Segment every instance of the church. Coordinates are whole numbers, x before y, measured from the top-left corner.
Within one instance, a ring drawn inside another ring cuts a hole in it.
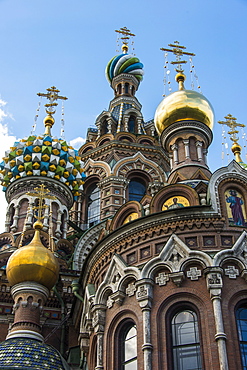
[[[247,217],[247,174],[238,137],[238,122],[229,114],[221,123],[230,129],[232,162],[212,173],[207,163],[207,154],[213,139],[214,113],[212,105],[204,95],[192,89],[186,89],[185,58],[191,55],[177,41],[164,50],[175,55],[177,91],[167,94],[157,107],[153,120],[145,121],[137,95],[144,75],[142,62],[129,52],[129,39],[133,34],[125,27],[118,31],[122,41],[122,52],[111,59],[106,67],[106,77],[114,93],[108,109],[98,115],[94,128],[88,128],[85,144],[77,151],[66,140],[52,136],[57,101],[66,99],[54,85],[41,95],[47,98],[44,134],[32,135],[17,142],[6,152],[0,167],[1,182],[8,202],[5,229],[0,235],[0,369],[109,370],[218,370],[247,369],[247,241],[246,237]]]

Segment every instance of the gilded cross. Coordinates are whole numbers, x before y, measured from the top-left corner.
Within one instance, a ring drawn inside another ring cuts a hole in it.
[[[178,41],[174,41],[174,43],[172,44],[167,44],[173,49],[161,48],[160,49],[160,50],[168,52],[172,52],[176,57],[176,61],[171,62],[171,64],[176,65],[177,65],[176,72],[181,73],[185,71],[182,68],[182,64],[186,64],[187,62],[188,61],[184,60],[181,59],[183,55],[194,56],[196,55],[194,53],[190,53],[185,51],[186,47],[181,45],[180,46]]]
[[[62,96],[58,95],[60,91],[55,86],[51,86],[53,87],[46,89],[47,91],[47,93],[37,93],[38,96],[46,97],[50,102],[47,104],[45,104],[47,114],[52,116],[56,111],[54,108],[59,104],[55,101],[59,99],[63,100],[67,100],[69,98]]]
[[[230,131],[228,131],[229,136],[230,134],[230,138],[234,143],[238,143],[236,142],[240,139],[237,136],[237,135],[239,131],[235,129],[238,127],[245,127],[245,125],[244,124],[236,123],[237,119],[230,114],[229,114],[223,118],[227,119],[225,120],[227,121],[218,121],[219,124],[222,124],[228,126],[230,129]]]
[[[127,27],[124,27],[114,31],[118,33],[123,36],[119,38],[121,39],[123,44],[122,49],[124,53],[127,53],[128,49],[128,45],[130,37],[134,37],[136,35],[132,33],[131,32]]]
[[[44,215],[42,215],[42,211],[46,208],[48,208],[48,205],[42,203],[46,199],[56,200],[56,197],[48,194],[51,192],[46,188],[45,188],[44,184],[41,184],[40,187],[38,187],[34,188],[35,192],[29,192],[26,194],[37,198],[38,198],[39,202],[38,201],[38,206],[33,207],[34,210],[37,210],[37,217],[36,215],[37,220],[41,222],[41,221],[44,217]]]

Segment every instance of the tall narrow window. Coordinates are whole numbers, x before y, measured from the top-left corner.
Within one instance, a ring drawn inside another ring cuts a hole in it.
[[[197,317],[196,313],[190,310],[185,310],[177,313],[173,316],[171,324],[172,324],[172,343],[173,365],[173,370],[201,370],[202,366],[200,348],[200,343],[199,338]]]
[[[136,201],[140,201],[142,198],[146,193],[146,187],[144,181],[143,181],[139,179],[135,179],[131,180],[128,187],[128,191],[129,201],[133,200]]]
[[[238,331],[240,348],[243,370],[247,370],[247,306],[245,305],[239,307],[236,312],[236,318]]]
[[[135,133],[135,121],[136,121],[134,116],[130,116],[128,124],[128,129],[130,133]]]
[[[123,327],[123,330],[121,330],[120,341],[120,348],[121,357],[120,355],[121,360],[121,364],[120,369],[123,370],[137,370],[137,332],[136,327],[133,323],[129,323],[127,326]]]
[[[100,221],[100,190],[96,184],[91,188],[91,190],[88,195],[88,200],[87,204],[88,208],[88,215],[87,219],[88,223],[88,226],[91,227]]]

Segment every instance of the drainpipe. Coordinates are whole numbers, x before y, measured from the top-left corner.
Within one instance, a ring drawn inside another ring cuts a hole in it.
[[[64,355],[64,351],[65,333],[65,323],[63,322],[65,317],[65,307],[64,302],[61,296],[57,290],[56,285],[55,287],[54,285],[53,290],[59,301],[61,305],[61,322],[63,323],[61,329],[61,337],[60,352],[62,356]]]
[[[78,293],[79,291],[80,285],[77,279],[75,279],[74,281],[73,279],[71,286],[72,284],[72,291],[75,296],[82,302],[84,302],[84,300],[82,296],[78,294],[80,293]]]

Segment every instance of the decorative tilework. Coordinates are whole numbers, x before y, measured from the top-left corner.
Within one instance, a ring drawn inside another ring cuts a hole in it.
[[[6,340],[0,344],[0,369],[3,369],[11,367],[26,369],[30,368],[35,369],[60,370],[65,370],[60,354],[57,350],[50,346],[33,339],[21,338],[15,338]]]

